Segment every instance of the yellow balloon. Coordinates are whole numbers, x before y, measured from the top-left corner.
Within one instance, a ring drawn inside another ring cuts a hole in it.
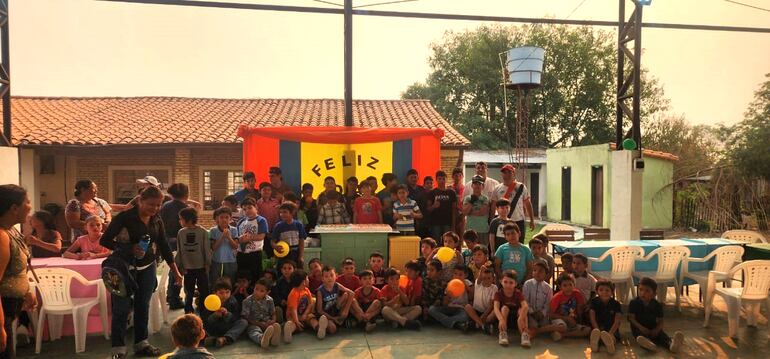
[[[216,295],[212,294],[208,296],[207,296],[204,301],[204,305],[206,309],[212,312],[219,310],[221,307],[221,301],[219,297]]]
[[[443,264],[445,264],[449,262],[453,259],[455,255],[455,251],[448,247],[440,247],[436,254],[436,258]]]
[[[157,358],[160,359],[165,359],[169,357],[169,356],[173,354],[174,353],[166,353]]]
[[[281,241],[277,242],[274,248],[274,255],[279,258],[283,258],[289,254],[290,248],[288,244],[284,241]],[[282,250],[280,252],[276,249],[279,248]]]

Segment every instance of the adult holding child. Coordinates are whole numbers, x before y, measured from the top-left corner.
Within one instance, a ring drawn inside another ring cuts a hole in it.
[[[534,231],[535,227],[534,214],[530,197],[529,191],[524,183],[518,182],[515,177],[516,168],[510,164],[506,164],[501,168],[501,172],[503,181],[493,190],[492,201],[494,202],[500,199],[505,199],[510,201],[510,211],[507,217],[517,224],[521,232],[520,238],[525,238],[526,231],[525,222],[525,215],[530,219],[529,228]]]

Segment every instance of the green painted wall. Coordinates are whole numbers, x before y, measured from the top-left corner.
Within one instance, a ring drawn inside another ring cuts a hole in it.
[[[610,228],[611,198],[610,167],[610,148],[608,144],[595,145],[567,148],[549,149],[546,154],[548,171],[547,182],[547,219],[555,221],[562,221],[561,205],[562,199],[561,172],[563,167],[570,167],[572,183],[571,192],[571,218],[569,222],[584,225],[591,225],[591,182],[592,166],[602,166],[604,182],[603,215],[603,227]],[[646,157],[643,178],[642,211],[642,228],[671,228],[673,213],[673,192],[670,185],[673,175],[673,162],[659,159]]]

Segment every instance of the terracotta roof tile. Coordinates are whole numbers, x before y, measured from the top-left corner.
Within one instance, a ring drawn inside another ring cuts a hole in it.
[[[342,100],[326,99],[224,99],[157,97],[111,98],[66,98],[14,97],[12,103],[13,129],[13,143],[17,145],[91,145],[136,144],[213,143],[234,143],[242,141],[236,135],[238,126],[244,124],[254,127],[283,126],[344,126],[344,104]],[[450,125],[432,106],[428,100],[356,100],[353,104],[354,125],[361,127],[409,127],[440,128],[445,131],[443,145],[467,146],[471,143]]]
[[[665,152],[648,149],[643,149],[642,154],[645,157],[657,158],[660,159],[674,162],[679,160],[679,157],[677,155]],[[609,146],[611,150],[615,150],[617,148],[614,143],[610,143]]]

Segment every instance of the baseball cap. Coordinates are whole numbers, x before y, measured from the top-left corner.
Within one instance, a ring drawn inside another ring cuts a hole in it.
[[[160,182],[156,177],[152,176],[145,176],[144,178],[138,179],[135,181],[138,183],[146,184],[150,184],[154,186],[159,186]]]
[[[500,171],[502,172],[507,171],[511,171],[511,172],[515,171],[515,170],[514,166],[510,164],[507,164],[503,166]]]
[[[472,183],[481,183],[481,184],[485,183],[485,178],[479,175],[476,175],[472,177]]]

